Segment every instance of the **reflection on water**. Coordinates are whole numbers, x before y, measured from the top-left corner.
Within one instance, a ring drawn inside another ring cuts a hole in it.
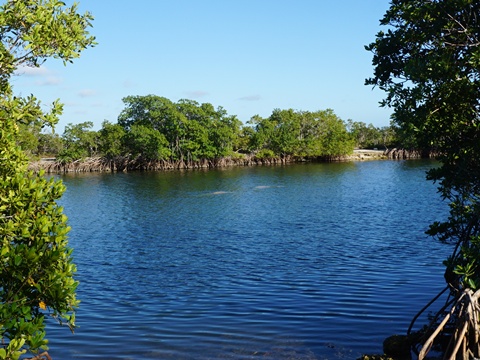
[[[411,318],[443,285],[441,262],[450,249],[423,235],[429,223],[445,216],[446,206],[439,201],[434,185],[426,182],[424,172],[432,163],[420,161],[405,162],[379,161],[366,163],[310,164],[279,167],[236,168],[206,171],[112,174],[73,174],[62,177],[68,188],[62,202],[73,229],[70,238],[78,270],[80,307],[77,317],[78,329],[73,336],[64,328],[49,326],[50,354],[57,359],[253,359],[352,359],[366,352],[382,352],[382,340],[391,334],[405,332]]]

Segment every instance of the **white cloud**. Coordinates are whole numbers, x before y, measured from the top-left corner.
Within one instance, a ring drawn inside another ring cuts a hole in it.
[[[91,89],[83,89],[78,92],[78,95],[83,98],[90,97],[96,95],[96,91]]]
[[[209,94],[208,92],[201,90],[198,90],[194,91],[189,91],[185,92],[189,97],[194,98],[194,99],[203,97]]]
[[[64,80],[60,77],[59,77],[53,72],[44,65],[38,67],[20,66],[15,72],[16,75],[29,77],[37,79],[34,84],[40,86],[50,86],[59,85]]]
[[[73,107],[80,106],[80,103],[70,101],[67,101],[63,102],[64,105],[68,107]]]
[[[50,76],[45,79],[45,80],[36,82],[37,85],[46,86],[59,85],[62,81],[62,79],[58,77],[54,76]]]
[[[43,66],[37,67],[21,66],[20,65],[15,72],[15,74],[19,75],[32,76],[43,76],[47,75],[51,73],[48,69],[47,67]]]
[[[261,96],[259,95],[248,95],[250,96],[246,96],[239,98],[239,100],[246,101],[257,101],[261,100]]]
[[[128,79],[124,81],[122,85],[123,85],[123,87],[127,88],[131,88],[136,86],[137,84],[133,81],[129,79]]]

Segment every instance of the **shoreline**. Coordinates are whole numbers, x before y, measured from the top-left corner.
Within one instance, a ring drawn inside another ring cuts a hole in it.
[[[347,156],[347,158],[353,161],[357,161],[378,160],[385,160],[390,159],[388,155],[385,151],[381,150],[373,150],[355,149],[352,155]]]
[[[420,158],[419,153],[396,149],[386,150],[379,150],[357,149],[349,155],[327,158],[315,157],[317,158],[302,158],[289,156],[284,158],[277,157],[273,158],[257,158],[253,155],[247,155],[240,157],[232,157],[210,160],[205,159],[197,161],[167,161],[163,160],[153,161],[144,160],[140,158],[132,159],[124,157],[118,157],[113,159],[109,159],[101,157],[92,157],[67,163],[58,162],[55,158],[43,158],[29,163],[29,170],[37,172],[42,170],[48,173],[100,172],[157,171],[188,170],[218,168],[236,166],[281,165],[308,162],[347,162],[366,161],[389,160],[399,160]]]

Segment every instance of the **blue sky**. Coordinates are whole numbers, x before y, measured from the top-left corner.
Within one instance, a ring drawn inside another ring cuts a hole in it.
[[[373,74],[372,54],[364,50],[364,45],[374,41],[376,33],[380,30],[379,21],[389,6],[387,0],[190,0],[80,0],[80,12],[90,11],[95,18],[91,32],[97,39],[98,45],[85,51],[79,59],[65,67],[60,61],[49,60],[39,69],[22,69],[22,74],[13,78],[14,92],[22,95],[35,94],[46,106],[58,97],[66,106],[56,131],[62,134],[66,124],[93,121],[96,131],[104,120],[115,123],[123,107],[122,97],[153,94],[175,101],[184,98],[221,106],[231,115],[235,115],[244,123],[256,114],[267,118],[275,108],[314,111],[330,108],[344,120],[350,119],[382,126],[389,125],[390,110],[379,108],[378,103],[385,95],[380,91],[364,85],[364,80]]]

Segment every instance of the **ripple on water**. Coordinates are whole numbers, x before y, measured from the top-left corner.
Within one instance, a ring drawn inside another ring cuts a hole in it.
[[[352,164],[316,164],[280,167],[260,167],[217,171],[119,174],[93,174],[63,177],[68,189],[62,201],[73,229],[70,238],[78,268],[80,308],[77,317],[79,328],[73,336],[58,327],[48,327],[52,357],[64,359],[250,359],[352,359],[364,352],[380,352],[383,339],[391,334],[405,331],[412,317],[443,284],[440,262],[449,250],[422,234],[430,221],[446,213],[432,185],[424,181],[424,171],[432,164],[421,162],[385,162]]]

